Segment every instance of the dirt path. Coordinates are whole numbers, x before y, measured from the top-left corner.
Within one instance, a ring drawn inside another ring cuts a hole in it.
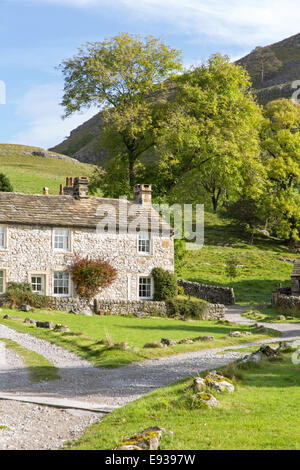
[[[259,307],[254,305],[252,306],[240,306],[236,305],[234,306],[227,307],[225,317],[228,321],[235,322],[242,324],[252,324],[256,323],[265,327],[274,329],[281,333],[283,337],[287,338],[300,337],[300,323],[275,323],[259,322],[247,319],[241,315],[247,311],[251,308],[256,309]]]
[[[32,384],[21,360],[11,352],[6,352],[6,357],[0,366],[0,393],[12,393],[20,397],[33,396],[43,400],[43,396],[61,400],[65,399],[97,404],[101,406],[119,407],[140,397],[153,389],[165,386],[208,369],[214,369],[222,366],[241,356],[238,349],[247,345],[233,347],[236,351],[225,352],[224,348],[218,348],[166,357],[132,364],[121,368],[113,369],[101,369],[93,367],[90,363],[63,349],[50,343],[27,334],[19,333],[0,324],[0,338],[9,338],[26,347],[44,356],[56,365],[59,370],[60,380]],[[52,449],[59,448],[64,441],[76,437],[84,427],[93,422],[102,418],[101,414],[77,412],[71,412],[32,404],[0,400],[0,426],[5,426],[9,428],[0,430],[0,449]],[[257,342],[250,345],[262,343]]]

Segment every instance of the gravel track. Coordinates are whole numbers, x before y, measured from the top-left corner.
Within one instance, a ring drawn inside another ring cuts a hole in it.
[[[196,374],[204,370],[218,368],[241,356],[237,349],[248,345],[229,347],[237,351],[225,352],[223,347],[165,357],[133,364],[115,369],[102,369],[93,367],[90,363],[80,358],[68,351],[50,343],[27,334],[20,333],[0,324],[0,338],[10,338],[23,346],[44,356],[59,369],[60,380],[31,383],[27,372],[22,361],[11,351],[6,350],[6,359],[2,365],[0,360],[0,392],[8,392],[24,396],[28,395],[45,396],[73,399],[110,406],[122,406],[140,397],[153,389],[166,386],[179,380]],[[0,401],[0,426],[6,426],[10,429],[0,429],[0,449],[52,449],[59,448],[64,441],[78,436],[81,430],[89,424],[102,418],[102,414],[73,412],[69,412],[48,407],[24,403]],[[251,345],[261,343],[247,343]]]

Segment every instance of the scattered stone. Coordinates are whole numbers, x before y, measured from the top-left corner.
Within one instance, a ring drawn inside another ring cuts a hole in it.
[[[194,384],[193,382],[194,387],[197,391],[201,392],[206,389],[206,385],[205,380],[201,377],[197,377],[195,378],[194,379]]]
[[[19,310],[22,311],[27,312],[31,310],[32,308],[30,305],[26,304],[22,304]]]
[[[212,394],[204,392],[201,392],[197,394],[197,398],[200,399],[201,402],[210,408],[215,408],[213,407],[219,406],[219,402]]]
[[[204,380],[206,386],[210,387],[214,389],[219,393],[225,391],[225,390],[229,392],[229,393],[233,393],[235,389],[234,385],[232,383],[228,378],[213,371],[213,372],[208,373]]]
[[[193,344],[194,342],[192,339],[186,338],[181,340],[177,343],[180,344]]]
[[[53,322],[43,321],[45,322],[39,321],[37,321],[36,324],[37,327],[40,328],[44,328],[53,330],[54,326],[53,328]]]
[[[295,261],[297,260],[293,259],[287,259],[280,257],[279,256],[278,260],[281,261],[291,264],[295,264]]]
[[[6,315],[3,316],[3,319],[14,320],[19,320],[22,318],[18,316],[10,316],[6,314]]]
[[[258,325],[257,330],[258,333],[262,333],[267,332],[267,329],[262,325]]]
[[[240,363],[245,363],[252,362],[257,363],[261,361],[262,359],[266,358],[271,359],[279,357],[278,350],[274,350],[274,349],[267,345],[263,345],[259,350],[249,355],[244,356],[239,362]]]
[[[147,348],[162,348],[166,347],[166,345],[160,342],[151,342],[147,343],[142,347]]]
[[[31,319],[28,317],[26,317],[24,321],[25,324],[29,324],[36,325],[37,321],[36,323],[36,320]]]
[[[230,332],[229,335],[231,337],[241,337],[242,335],[243,334],[239,331],[232,331],[234,332]]]
[[[213,341],[215,340],[214,336],[201,336],[193,338],[193,341],[202,341],[204,342]]]
[[[177,342],[171,339],[166,338],[162,338],[161,341],[161,343],[166,345],[167,346],[176,346]]]
[[[70,328],[66,325],[58,324],[56,324],[54,328],[54,331],[59,332],[71,332]]]
[[[283,315],[280,315],[276,318],[280,321],[285,321],[286,319],[287,318]]]
[[[125,437],[122,441],[116,448],[115,450],[158,450],[163,434],[168,434],[172,436],[173,432],[167,431],[163,428],[154,426],[155,427],[150,427],[146,429],[141,432],[129,437]]]

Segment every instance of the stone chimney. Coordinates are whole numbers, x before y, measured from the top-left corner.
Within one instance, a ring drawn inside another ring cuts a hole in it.
[[[74,179],[71,177],[66,177],[66,184],[64,188],[61,187],[60,190],[60,194],[62,195],[73,196],[74,187]]]
[[[144,205],[151,205],[152,203],[152,189],[151,185],[147,184],[138,184],[134,186],[134,202]]]
[[[75,199],[79,199],[88,198],[88,177],[82,176],[78,177],[76,177],[74,181],[73,192],[73,196]]]

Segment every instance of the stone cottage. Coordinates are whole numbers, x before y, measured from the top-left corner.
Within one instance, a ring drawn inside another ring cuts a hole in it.
[[[291,285],[292,295],[296,296],[300,296],[300,258],[299,258],[295,261],[293,270],[291,276]]]
[[[66,186],[61,185],[59,195],[49,195],[46,187],[42,195],[36,195],[0,192],[0,293],[4,293],[8,282],[30,282],[34,292],[54,297],[59,307],[59,299],[79,299],[70,272],[70,268],[76,256],[82,257],[101,258],[109,262],[117,271],[117,278],[113,284],[99,294],[98,299],[126,301],[153,299],[154,290],[151,272],[154,267],[161,267],[170,271],[174,271],[173,235],[172,230],[151,206],[151,185],[137,185],[134,189],[134,199],[130,201],[123,199],[110,199],[88,196],[88,179],[85,177],[67,178]]]

